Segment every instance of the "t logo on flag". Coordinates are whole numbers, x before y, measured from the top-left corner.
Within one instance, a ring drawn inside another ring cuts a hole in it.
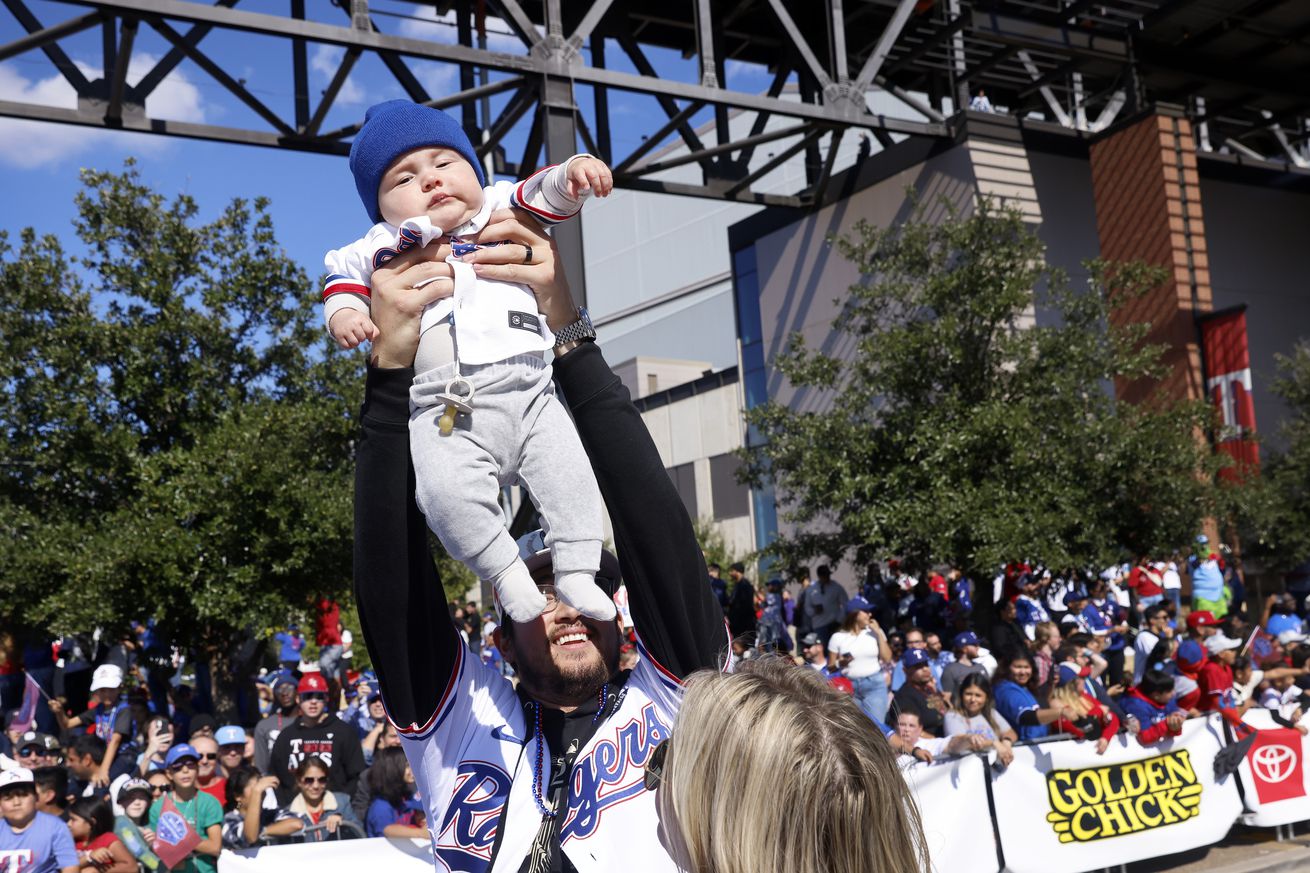
[[[1248,760],[1259,800],[1262,804],[1306,796],[1301,757],[1301,735],[1295,730],[1282,728],[1258,731],[1255,741],[1248,751]]]

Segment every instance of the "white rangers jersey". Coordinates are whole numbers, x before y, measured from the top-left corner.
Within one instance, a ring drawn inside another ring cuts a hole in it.
[[[426,805],[437,870],[489,872],[498,828],[506,827],[493,869],[499,873],[519,871],[543,820],[534,798],[534,768],[539,750],[522,704],[508,680],[460,647],[459,661],[437,709],[427,724],[399,729],[419,792]],[[669,736],[682,695],[680,683],[655,663],[638,642],[641,658],[620,693],[612,714],[601,723],[576,758],[560,829],[560,846],[579,873],[610,871],[678,871],[661,841],[654,794],[643,787],[644,767],[654,747]],[[550,784],[551,754],[543,749],[541,785]]]

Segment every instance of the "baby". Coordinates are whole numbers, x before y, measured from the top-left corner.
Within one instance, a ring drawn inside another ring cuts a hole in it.
[[[488,186],[474,149],[457,121],[442,111],[397,99],[370,108],[350,150],[350,165],[361,200],[375,225],[363,239],[327,254],[324,306],[329,332],[343,348],[353,348],[378,333],[367,313],[371,272],[407,250],[446,235],[452,242],[455,293],[424,310],[411,395],[410,435],[418,506],[447,551],[492,585],[504,610],[514,621],[527,622],[541,614],[547,603],[518,554],[517,545],[506,529],[498,499],[500,486],[521,480],[538,508],[560,598],[591,618],[613,620],[615,603],[595,583],[603,540],[600,494],[575,428],[555,393],[543,352],[557,343],[526,286],[480,278],[458,257],[478,247],[465,239],[482,231],[493,211],[512,205],[526,209],[546,223],[557,223],[577,213],[587,195],[607,196],[613,183],[609,168],[594,157],[580,154],[517,183],[501,182]],[[594,337],[584,311],[569,332]]]

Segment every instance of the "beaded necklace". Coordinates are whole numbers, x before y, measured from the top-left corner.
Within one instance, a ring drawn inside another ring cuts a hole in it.
[[[533,798],[539,810],[544,818],[554,818],[557,814],[553,806],[547,807],[542,792],[542,782],[545,742],[542,729],[541,704],[532,700],[534,723],[534,736],[536,743],[536,752],[533,773]],[[604,683],[598,695],[598,708],[591,721],[594,726],[604,714],[608,700],[608,683]]]

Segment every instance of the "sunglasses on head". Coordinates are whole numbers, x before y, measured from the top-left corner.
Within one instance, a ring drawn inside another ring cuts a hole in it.
[[[667,738],[658,743],[652,751],[645,767],[643,778],[644,787],[648,791],[655,791],[663,781],[665,765],[668,753],[669,739]]]
[[[322,784],[326,784],[329,779],[325,776],[305,776],[300,778],[301,784],[311,785]]]

